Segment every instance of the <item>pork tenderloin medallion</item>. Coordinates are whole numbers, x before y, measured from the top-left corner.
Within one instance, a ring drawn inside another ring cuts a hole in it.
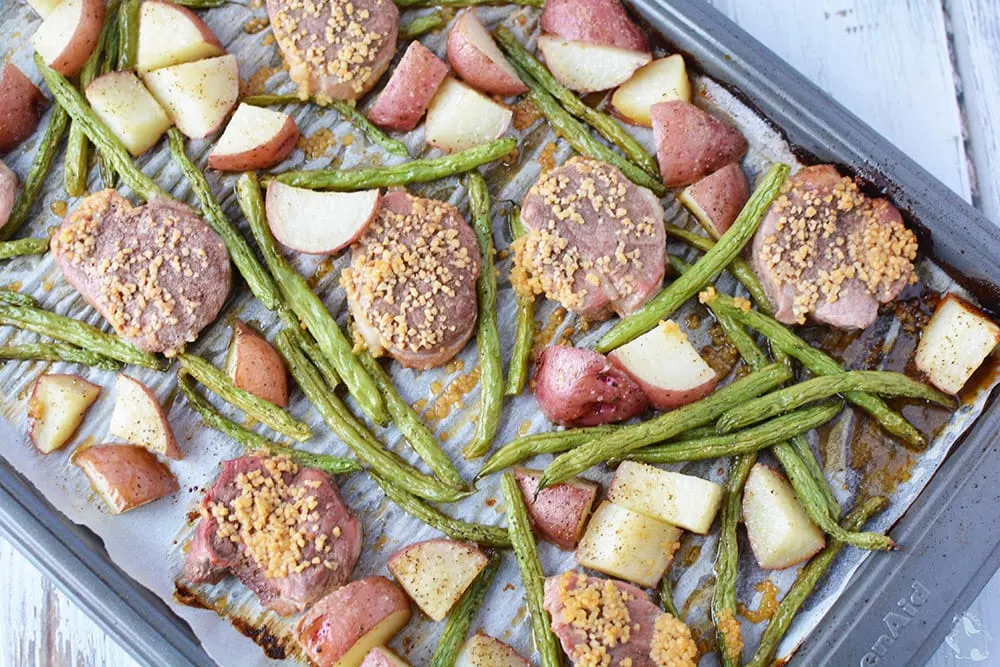
[[[803,169],[788,179],[755,235],[752,246],[753,266],[775,308],[777,320],[789,324],[803,324],[809,316],[815,321],[846,329],[866,327],[876,320],[879,304],[893,300],[905,286],[918,281],[913,263],[918,251],[917,237],[905,227],[900,212],[885,199],[872,199],[864,195],[852,179],[841,176],[832,165],[818,165]]]
[[[282,615],[298,613],[347,581],[359,557],[363,541],[362,524],[348,512],[333,481],[323,472],[310,468],[301,468],[286,458],[249,455],[224,462],[221,474],[203,498],[199,509],[201,518],[190,544],[183,575],[193,583],[218,583],[228,574],[234,575],[256,594],[264,605]]]
[[[137,208],[113,190],[106,190],[89,196],[65,219],[51,240],[51,251],[66,280],[111,324],[117,334],[147,352],[175,355],[218,315],[229,292],[231,272],[228,254],[222,240],[191,208],[177,201],[159,198]]]
[[[576,157],[541,176],[525,196],[522,206],[522,220],[527,232],[513,244],[515,266],[510,277],[515,288],[520,294],[542,294],[589,320],[607,319],[614,311],[623,317],[637,310],[661,288],[665,270],[665,236],[662,205],[652,192],[632,183],[614,166],[587,158]]]
[[[698,656],[698,650],[689,628],[681,621],[653,604],[643,590],[625,582],[588,576],[580,572],[568,571],[560,575],[547,578],[545,582],[544,606],[551,616],[551,628],[574,665],[630,665],[634,667],[695,667]]]
[[[290,77],[300,87],[300,92],[322,103],[337,100],[356,100],[370,90],[388,67],[395,51],[399,24],[398,9],[392,0],[267,0],[267,10],[275,37],[289,70]]]
[[[476,281],[481,268],[477,241],[473,231],[457,208],[447,203],[412,196],[403,191],[394,191],[383,196],[376,218],[352,248],[352,263],[342,273],[341,282],[347,293],[350,310],[366,346],[376,356],[387,353],[405,366],[422,369],[440,366],[454,357],[471,337],[477,318]]]

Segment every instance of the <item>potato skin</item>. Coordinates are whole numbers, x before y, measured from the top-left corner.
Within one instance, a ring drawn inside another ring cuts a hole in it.
[[[450,31],[447,38],[446,51],[448,62],[462,80],[481,91],[506,96],[514,96],[528,91],[527,86],[515,75],[493,60],[473,43],[468,30],[477,28],[471,23],[478,23],[478,19],[472,9],[463,12]]]
[[[572,550],[576,548],[599,491],[599,485],[593,482],[577,478],[537,491],[541,471],[518,467],[514,467],[514,475],[526,504],[529,516],[536,533],[543,539],[552,543],[564,550]]]
[[[680,100],[674,100],[653,105],[650,110],[651,114],[658,159],[664,184],[668,187],[679,187],[689,185],[733,162],[739,161],[747,152],[748,143],[739,130],[715,118],[696,106]]]
[[[397,131],[408,131],[415,128],[424,112],[448,73],[448,66],[426,47],[418,41],[414,41],[410,44],[385,87],[379,94],[374,104],[368,113],[368,118],[375,124],[387,129]]]
[[[280,130],[266,143],[238,153],[226,154],[209,153],[207,160],[208,167],[221,171],[244,171],[270,168],[285,160],[295,147],[300,135],[300,131],[294,119],[290,115]]]
[[[409,600],[401,589],[386,577],[372,576],[352,582],[326,596],[314,605],[302,618],[296,627],[297,637],[307,656],[319,667],[329,667],[337,664],[346,653],[366,634],[394,614],[403,614],[400,618],[400,627],[408,622],[411,614]]]
[[[688,207],[706,230],[717,239],[727,231],[744,207],[749,197],[749,187],[747,179],[739,164],[734,162],[703,178],[687,188],[679,197],[683,204]]]
[[[546,0],[540,21],[542,30],[565,39],[584,41],[638,51],[650,51],[648,38],[640,27],[630,18],[619,0]]]
[[[97,43],[104,20],[106,9],[105,0],[82,0],[82,10],[79,22],[72,36],[56,59],[49,63],[50,67],[64,76],[69,77],[75,76],[83,67]]]
[[[18,189],[18,180],[16,174],[2,162],[0,162],[0,229],[4,226],[8,220],[16,198]]]
[[[85,472],[95,489],[107,502],[114,513],[121,513],[178,491],[179,487],[174,476],[167,467],[145,448],[132,445],[104,444],[76,450],[72,462]]]
[[[238,320],[233,323],[233,334],[227,358],[227,371],[236,386],[281,407],[287,407],[288,397],[287,371],[283,360],[269,343],[248,325]]]
[[[39,122],[46,100],[40,91],[13,62],[8,62],[0,75],[0,100],[4,100],[0,107],[0,153],[6,153],[14,149],[34,132]]]

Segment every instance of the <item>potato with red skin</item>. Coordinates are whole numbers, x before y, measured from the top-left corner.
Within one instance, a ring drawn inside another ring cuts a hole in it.
[[[76,450],[73,457],[73,463],[82,469],[89,479],[93,488],[107,503],[112,512],[117,514],[130,510],[178,491],[179,486],[174,476],[167,467],[145,448],[132,445],[104,444]]]
[[[418,41],[412,41],[399,63],[368,113],[369,120],[383,128],[396,131],[408,131],[415,128],[448,73],[448,66],[426,47]]]
[[[8,62],[0,75],[0,153],[6,153],[14,149],[35,131],[46,103],[46,99],[30,79],[12,62]]]
[[[687,186],[733,162],[739,161],[747,152],[748,143],[739,130],[715,118],[695,105],[678,99],[653,105],[650,109],[658,160],[664,184],[668,187]]]
[[[232,325],[233,332],[226,360],[226,371],[236,386],[258,397],[282,407],[288,407],[288,393],[287,370],[283,359],[265,339],[244,322],[237,320]]]
[[[606,357],[590,350],[558,345],[546,348],[540,357],[535,377],[535,395],[540,409],[551,422],[567,426],[590,426],[623,421],[642,413],[649,407],[648,399],[639,386],[627,375],[610,363]]]
[[[104,21],[106,9],[105,0],[63,0],[45,19],[31,38],[31,43],[37,53],[43,58],[47,65],[64,76],[69,77],[75,76],[83,67],[97,43]]]
[[[318,667],[358,667],[373,647],[385,644],[409,622],[411,615],[410,603],[405,594],[398,586],[385,577],[373,576],[354,581],[328,594],[307,611],[296,626],[296,635],[307,657]]]
[[[584,41],[638,51],[650,51],[649,42],[643,30],[630,18],[619,0],[546,0],[540,20],[542,31],[570,40]]]
[[[747,179],[739,163],[734,162],[705,177],[684,189],[677,197],[684,204],[708,233],[717,239],[728,230],[744,207],[749,197],[749,187]]]
[[[28,403],[28,434],[34,446],[45,455],[62,447],[71,439],[90,408],[100,395],[102,388],[77,375],[65,374],[42,374],[34,381]]]
[[[391,555],[387,563],[387,568],[408,595],[428,617],[435,621],[444,620],[466,590],[488,563],[488,556],[475,545],[450,539],[438,538],[410,544]]]
[[[462,80],[481,91],[506,96],[518,95],[529,90],[518,76],[516,71],[503,55],[489,33],[479,20],[473,9],[467,9],[461,13],[448,34],[446,52],[448,61]]]
[[[286,159],[295,147],[300,135],[299,128],[290,114],[240,103],[207,159],[207,163],[210,168],[222,171],[242,171],[271,168]]]
[[[162,0],[144,0],[140,7],[138,46],[136,56],[136,72],[143,73],[165,67],[222,55],[225,51],[214,32],[192,10],[174,3]]]
[[[157,397],[146,385],[131,377],[120,373],[117,380],[115,402],[109,426],[109,434],[127,443],[144,447],[154,453],[178,460],[182,458],[182,454],[171,427]]]
[[[544,489],[538,493],[538,487],[541,471],[527,468],[515,467],[514,474],[527,508],[528,514],[535,532],[543,539],[566,551],[575,549],[583,532],[600,487],[597,483],[577,478]]]
[[[4,226],[8,220],[17,196],[18,186],[18,180],[16,174],[4,163],[0,161],[0,229]]]
[[[361,664],[361,667],[409,667],[409,663],[403,660],[391,650],[383,646],[379,646],[370,650]]]

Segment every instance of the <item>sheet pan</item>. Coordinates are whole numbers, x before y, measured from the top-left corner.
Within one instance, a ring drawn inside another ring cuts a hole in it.
[[[638,1],[635,8],[675,46],[685,52],[710,78],[738,89],[745,98],[730,98],[725,89],[704,81],[702,90],[722,106],[748,101],[782,130],[795,148],[849,167],[877,187],[885,187],[897,202],[924,231],[924,248],[968,278],[963,284],[989,305],[993,304],[991,291],[982,286],[1000,283],[997,245],[992,239],[993,228],[965,204],[859,122],[716,13],[697,2],[658,3]],[[108,628],[125,638],[126,646],[143,660],[156,664],[200,663],[208,660],[182,622],[170,614],[157,598],[132,582],[100,554],[99,541],[65,519],[9,468],[3,469],[0,484],[8,495],[0,506],[4,528],[29,547],[36,560],[79,596]],[[884,570],[908,567],[924,574],[916,580],[929,591],[919,613],[887,647],[883,664],[898,664],[912,637],[924,640],[928,633],[914,630],[940,620],[937,607],[945,607],[961,589],[953,584],[936,592],[931,588],[944,577],[927,577],[926,545],[948,545],[953,525],[929,520],[932,514],[955,506],[923,499],[930,493],[936,501],[949,494],[962,493],[968,487],[955,484],[973,472],[967,459],[990,449],[983,436],[994,436],[997,417],[992,410],[983,417],[892,534],[906,547],[906,554],[872,558],[860,565],[862,577],[882,566],[882,583],[888,587],[897,577],[884,577]],[[385,535],[370,535],[366,546],[384,548],[421,528],[362,484],[351,479],[344,489],[366,525],[387,524]],[[80,484],[64,466],[53,475],[30,469],[28,476],[72,518],[95,527],[100,534],[121,517],[85,516],[90,502],[80,503]],[[877,645],[877,633],[871,644],[839,637],[838,653],[832,653],[831,623],[814,621],[819,626],[798,655],[804,664],[855,664],[872,664],[868,654],[875,651],[864,651],[848,662],[841,660],[850,652]],[[214,460],[235,453],[234,447],[212,442],[189,415],[174,423],[180,434],[192,437],[198,456],[189,456],[190,476],[183,479],[195,487],[214,476]],[[968,548],[968,540],[948,561],[960,580],[975,581],[975,572],[990,570],[980,552],[1000,537],[998,527],[976,523],[966,533],[978,548]],[[219,631],[240,653],[218,653],[222,645],[212,637],[216,655],[240,655],[239,664],[252,664],[261,652],[240,637],[229,638],[233,629],[209,611],[175,608],[205,636]],[[517,605],[497,595],[484,617],[486,629],[519,644],[524,643],[525,620]],[[233,21],[211,11],[207,17],[225,42],[249,39],[239,31],[246,14]],[[70,310],[78,306],[71,294],[58,286],[45,293],[45,277],[39,275],[34,286],[49,305]],[[434,641],[434,630],[417,625],[410,641],[414,664],[423,664],[420,657]],[[840,611],[844,604],[861,602],[858,584],[847,585],[848,571],[834,582],[851,592],[840,595],[830,614],[847,618],[851,613]],[[218,326],[200,342],[198,351],[216,360],[225,344],[225,328]],[[431,380],[403,371],[395,379],[413,397],[426,396]],[[457,414],[439,428],[460,443],[470,430],[467,417]],[[14,447],[23,447],[23,415],[5,414],[16,426],[4,439]],[[135,555],[146,545],[132,544],[132,558],[115,558],[132,575],[145,580],[149,573],[137,572]],[[178,180],[161,157],[146,164],[147,174],[163,169],[163,182],[170,185]],[[462,192],[456,183],[431,186],[431,194],[460,201]],[[225,596],[229,605],[239,606],[238,588],[201,592],[208,601]],[[366,159],[366,148],[352,145],[341,152],[345,164]],[[183,544],[183,520],[157,528]],[[687,582],[682,578],[679,597],[695,590],[701,578],[693,568]],[[507,183],[500,198],[518,192],[521,178],[534,180],[530,170]],[[458,377],[474,367],[474,349],[463,353],[464,369],[453,368],[450,377]],[[184,515],[196,494],[175,501],[171,514]],[[755,148],[774,156],[781,143],[762,138]],[[545,563],[550,573],[572,564],[551,554]],[[252,319],[258,314],[236,299],[228,308]],[[966,524],[955,524],[954,531],[986,518],[974,510],[965,512]],[[363,573],[379,570],[386,553],[358,569]],[[459,515],[491,517],[485,508],[462,508]],[[506,418],[506,439],[524,427],[514,419]],[[509,561],[500,575],[504,581],[517,576]],[[928,266],[921,268],[936,281],[949,279]],[[758,126],[752,140],[771,134],[771,128]],[[797,625],[790,642],[793,646],[805,632]],[[498,240],[504,237],[502,218],[495,221]],[[522,397],[515,411],[527,408],[531,397]],[[493,182],[509,180],[502,170],[492,176]],[[858,632],[872,629],[875,624],[855,623]],[[228,195],[224,203],[230,214],[237,210]],[[342,309],[332,293],[328,302],[339,313]],[[943,530],[944,535],[933,535],[916,527]],[[108,544],[113,557],[125,547]],[[216,180],[217,193],[232,190]],[[576,339],[585,342],[597,335],[596,331]],[[181,404],[170,415],[189,413]],[[164,596],[163,579],[153,588]],[[895,604],[891,587],[884,601]],[[334,135],[345,136],[346,128],[334,128]],[[465,401],[475,410],[475,393]],[[711,541],[701,545],[706,553],[712,552]],[[552,316],[552,306],[543,312],[543,320]],[[545,138],[539,137],[533,147],[538,150]],[[532,423],[527,428],[543,428],[545,423]],[[511,319],[501,308],[501,322]],[[981,464],[976,470],[980,474],[989,473]],[[243,56],[239,43],[231,49]],[[167,569],[176,574],[176,560]],[[275,76],[269,89],[282,78]],[[18,390],[27,385],[23,377]]]

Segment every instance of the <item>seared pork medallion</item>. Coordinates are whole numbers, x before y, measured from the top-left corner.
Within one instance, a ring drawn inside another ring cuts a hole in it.
[[[552,628],[574,665],[631,665],[635,667],[683,667],[696,665],[698,651],[689,628],[682,622],[653,604],[642,589],[621,581],[591,577],[579,572],[569,571],[545,580],[545,608],[551,614]]]
[[[524,198],[521,219],[527,233],[514,243],[515,265],[511,279],[520,294],[541,294],[564,305],[568,309],[591,320],[607,319],[614,312],[624,316],[637,310],[661,288],[665,270],[665,237],[662,207],[653,193],[632,183],[614,166],[591,159],[576,157],[542,175]]]
[[[885,199],[869,199],[851,178],[841,177],[832,165],[806,167],[789,178],[758,230],[753,241],[753,266],[776,310],[776,318],[785,323],[804,323],[807,317],[840,328],[863,328],[875,321],[879,304],[891,302],[906,285],[915,283],[917,279],[913,264],[918,248],[916,236],[904,226],[900,212]]]
[[[352,261],[341,277],[358,330],[369,350],[376,356],[386,352],[406,367],[425,369],[443,365],[459,352],[473,333],[477,314],[475,283],[481,269],[477,242],[474,233],[458,209],[447,203],[412,196],[401,190],[384,195],[376,218],[352,248]]]
[[[118,334],[145,351],[174,355],[195,339],[200,331],[215,319],[229,293],[230,267],[227,251],[220,237],[187,206],[174,200],[158,199],[138,208],[111,189],[87,197],[65,220],[51,240],[51,252],[66,279],[112,326]]]
[[[355,100],[371,89],[388,67],[395,51],[399,24],[399,13],[392,0],[267,0],[267,10],[276,40],[281,50],[293,81],[299,85],[300,94],[325,102],[337,100]]]
[[[218,583],[228,574],[234,575],[258,595],[262,603],[280,614],[295,614],[347,582],[360,554],[363,539],[361,523],[349,513],[331,479],[324,473],[311,468],[300,468],[288,459],[255,455],[224,461],[222,473],[202,500],[200,507],[201,519],[189,548],[184,574],[193,583]]]

